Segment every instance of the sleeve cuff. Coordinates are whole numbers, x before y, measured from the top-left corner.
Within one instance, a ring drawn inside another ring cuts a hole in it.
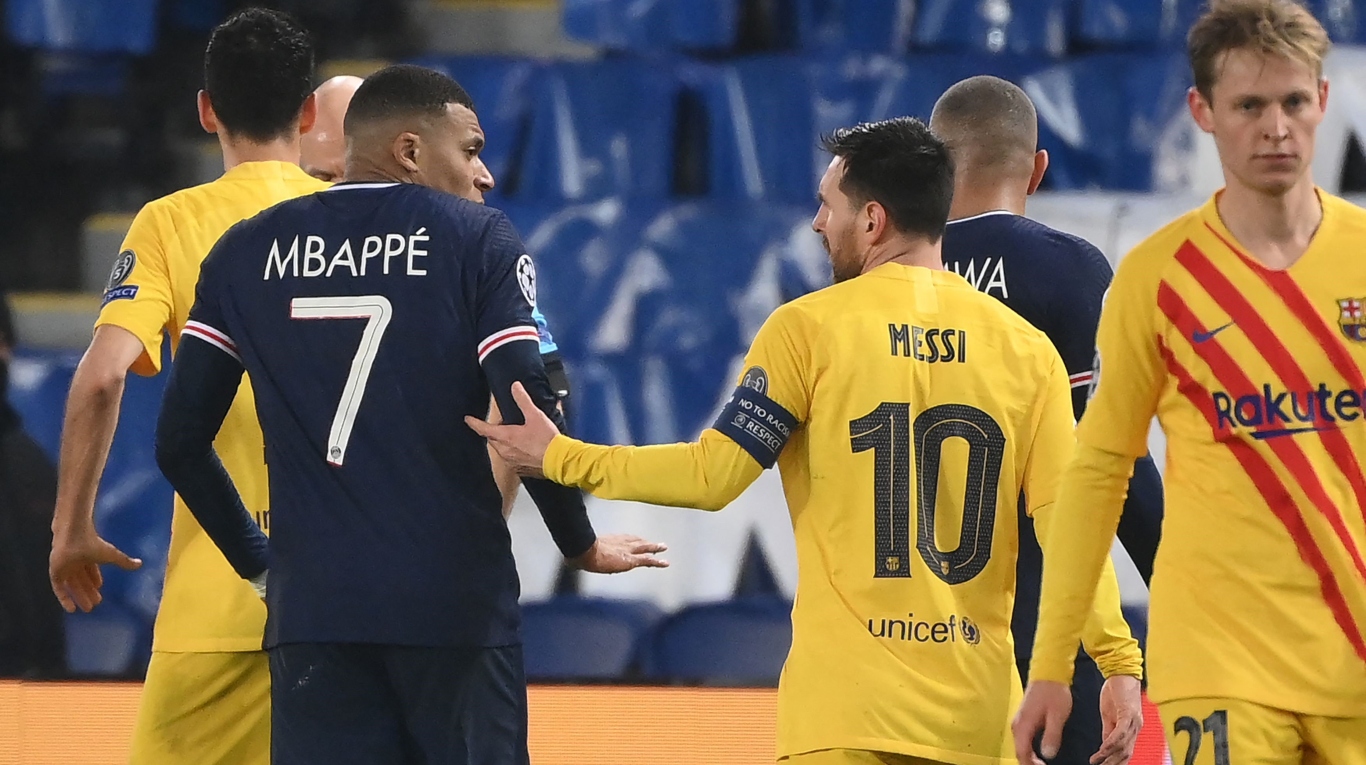
[[[542,470],[547,479],[556,483],[565,484],[565,469],[567,461],[572,453],[572,447],[578,442],[567,436],[561,434],[555,436],[549,444],[543,457]],[[571,483],[565,485],[575,485]]]

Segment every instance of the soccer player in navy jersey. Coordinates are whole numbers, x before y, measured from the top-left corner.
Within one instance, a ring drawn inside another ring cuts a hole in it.
[[[519,637],[518,584],[510,543],[484,442],[463,424],[463,416],[484,414],[492,389],[507,420],[522,421],[509,390],[519,380],[546,414],[560,421],[532,313],[535,267],[505,215],[482,204],[483,135],[467,94],[449,77],[420,67],[393,66],[371,75],[357,91],[346,114],[347,182],[273,208],[230,229],[207,257],[158,423],[158,464],[236,571],[265,594],[272,684],[274,764],[329,762],[497,765],[527,762],[526,696]],[[596,537],[578,490],[530,479],[525,484],[563,554],[586,571],[608,573],[661,564],[663,546],[625,535]],[[271,540],[252,523],[211,444],[245,370],[253,381],[270,470]]]
[[[1025,217],[1026,198],[1038,189],[1048,164],[1047,153],[1037,148],[1037,115],[1032,102],[1018,86],[996,77],[978,75],[958,83],[945,92],[934,107],[930,128],[948,145],[956,163],[954,197],[943,245],[944,264],[986,293],[996,297],[1048,336],[1061,356],[1072,383],[1074,416],[1081,419],[1091,385],[1096,333],[1103,298],[1113,273],[1105,256],[1089,242]],[[1150,579],[1163,514],[1162,480],[1151,457],[1143,457],[1136,463],[1118,535],[1146,583]],[[1052,762],[1062,765],[1086,765],[1104,737],[1097,702],[1104,680],[1086,653],[1079,653],[1073,688],[1076,710],[1066,725],[1061,752]],[[1021,513],[1015,609],[1012,624],[1020,676],[1026,677],[1037,619],[1043,557],[1031,522]]]

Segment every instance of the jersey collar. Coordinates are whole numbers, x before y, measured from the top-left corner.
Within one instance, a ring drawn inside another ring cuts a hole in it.
[[[948,225],[967,222],[988,217],[1005,215],[1010,216],[1016,215],[1008,210],[992,210],[975,215],[957,219],[949,220]]]

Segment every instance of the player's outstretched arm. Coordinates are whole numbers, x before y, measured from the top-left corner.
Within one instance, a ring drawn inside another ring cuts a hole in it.
[[[512,391],[527,423],[521,426],[496,426],[468,417],[467,424],[485,437],[503,459],[524,475],[545,476],[557,483],[581,488],[601,498],[712,510],[724,508],[761,474],[763,468],[735,442],[714,431],[706,431],[699,442],[652,446],[603,446],[584,443],[562,435],[548,417],[535,408],[524,388],[515,384]]]
[[[102,576],[98,566],[112,563],[126,570],[135,570],[142,565],[99,536],[94,525],[94,507],[97,488],[114,437],[127,373],[144,351],[143,343],[132,333],[114,325],[99,326],[73,377],[68,399],[59,458],[59,483],[53,522],[53,544],[48,565],[52,589],[66,611],[90,611],[101,602]]]
[[[240,576],[254,583],[261,592],[268,563],[268,539],[252,518],[212,446],[239,387],[244,368],[236,357],[186,332],[171,372],[157,425],[156,448],[157,464],[205,531]]]

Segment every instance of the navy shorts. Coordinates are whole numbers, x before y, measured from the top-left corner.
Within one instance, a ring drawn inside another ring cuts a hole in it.
[[[269,651],[272,689],[272,765],[372,765],[380,763],[399,765],[528,765],[526,687],[521,646],[489,648],[432,648],[358,644],[307,643],[277,646]]]

